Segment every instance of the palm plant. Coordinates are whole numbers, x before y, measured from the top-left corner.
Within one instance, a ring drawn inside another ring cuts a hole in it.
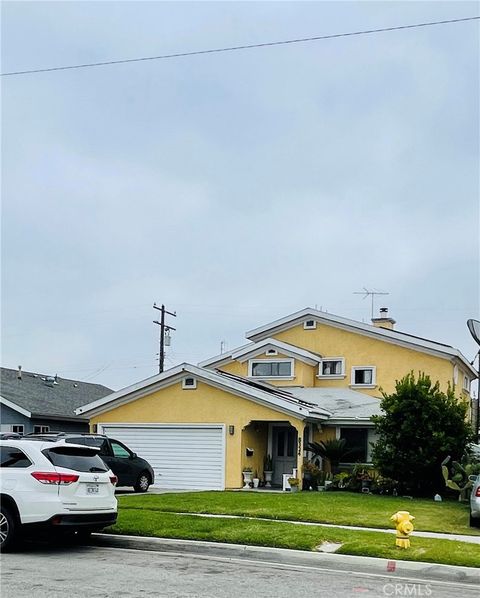
[[[314,453],[314,457],[318,456],[328,461],[331,467],[332,473],[335,473],[339,464],[351,451],[351,449],[347,448],[345,439],[332,439],[323,441],[308,443],[307,448],[310,451]]]

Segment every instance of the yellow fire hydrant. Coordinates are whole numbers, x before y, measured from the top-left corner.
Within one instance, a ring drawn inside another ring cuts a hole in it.
[[[405,549],[410,547],[410,541],[409,536],[412,532],[414,528],[411,522],[416,518],[406,511],[399,511],[390,517],[391,520],[395,522],[397,534],[396,535],[396,546]]]

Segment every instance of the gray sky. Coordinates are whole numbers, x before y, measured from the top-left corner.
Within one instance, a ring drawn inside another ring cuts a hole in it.
[[[455,345],[471,360],[476,350],[464,322],[479,315],[479,22],[464,23],[230,53],[4,78],[3,83],[2,208],[2,365],[103,383],[116,389],[157,372],[158,330],[153,301],[179,313],[170,323],[177,328],[165,364],[201,360],[219,352],[222,339],[230,348],[243,343],[245,331],[302,308],[315,305],[338,315],[369,321],[371,303],[352,293],[365,286],[391,292],[376,303],[388,306],[400,330]],[[195,2],[3,2],[2,72],[288,39],[477,15],[477,2]]]

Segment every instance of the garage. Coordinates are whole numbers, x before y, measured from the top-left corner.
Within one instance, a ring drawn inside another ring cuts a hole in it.
[[[223,490],[225,486],[225,427],[221,424],[160,424],[99,424],[98,431],[124,443],[133,451],[150,463],[155,473],[155,487],[169,489],[208,490]]]

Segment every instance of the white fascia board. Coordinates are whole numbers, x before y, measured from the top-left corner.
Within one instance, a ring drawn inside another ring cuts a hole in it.
[[[348,331],[352,331],[373,338],[378,338],[396,345],[449,359],[456,358],[477,377],[478,373],[474,370],[465,357],[457,349],[426,340],[414,339],[409,335],[397,331],[380,328],[310,308],[306,308],[261,327],[252,330],[246,333],[247,340],[259,341],[275,332],[283,331],[299,324],[307,318]]]
[[[242,362],[247,361],[250,357],[254,357],[270,348],[274,348],[287,355],[290,357],[295,357],[304,362],[310,365],[315,365],[319,363],[322,358],[321,356],[287,343],[272,338],[268,338],[261,341],[245,347],[232,353],[232,359]]]
[[[222,365],[233,361],[232,357],[233,353],[252,346],[255,344],[250,342],[232,350],[215,356],[202,361],[198,363],[198,367],[206,367]]]
[[[300,419],[306,418],[309,413],[308,407],[294,404],[270,394],[233,380],[228,379],[207,369],[203,369],[193,365],[184,363],[171,369],[114,393],[80,408],[74,411],[79,415],[87,414],[91,417],[148,395],[160,389],[178,382],[186,372],[211,385],[224,390],[227,389],[236,394],[252,401],[296,417]]]
[[[4,405],[21,414],[25,416],[26,417],[31,418],[32,414],[27,410],[19,406],[2,396],[0,396],[0,402],[4,404]]]
[[[333,417],[325,424],[332,425],[350,425],[352,426],[357,425],[360,427],[374,427],[374,425],[370,418],[337,418]]]
[[[119,390],[104,397],[75,409],[75,414],[80,415],[97,409],[118,400],[127,395],[131,395],[151,386],[178,373],[183,371],[188,364],[184,363],[161,373]]]

